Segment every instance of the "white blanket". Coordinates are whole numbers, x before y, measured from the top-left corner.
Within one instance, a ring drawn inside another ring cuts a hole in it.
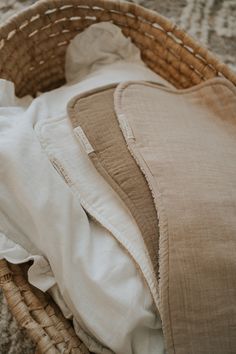
[[[32,284],[45,291],[51,288],[51,292],[67,316],[75,315],[75,326],[78,334],[95,353],[115,352],[128,354],[135,353],[163,354],[164,350],[160,319],[153,302],[149,289],[137,270],[133,262],[108,230],[89,218],[81,206],[79,198],[69,187],[53,167],[41,146],[35,131],[41,134],[41,144],[45,143],[42,128],[47,121],[53,137],[52,127],[55,122],[55,138],[60,132],[63,141],[62,128],[64,123],[66,139],[66,129],[69,138],[70,132],[66,114],[66,103],[74,96],[89,89],[111,83],[129,80],[148,80],[163,83],[163,80],[146,68],[140,59],[138,50],[123,36],[118,28],[108,23],[102,23],[91,27],[73,40],[67,52],[66,73],[68,83],[63,87],[41,95],[33,101],[29,96],[21,100],[14,98],[13,84],[0,79],[0,181],[0,258],[4,257],[11,262],[18,263],[33,259],[34,263],[29,272],[29,279]],[[135,234],[139,232],[136,225],[124,206],[109,190],[106,194],[114,200],[109,215],[120,215],[124,218],[115,222],[128,224]],[[65,163],[63,155],[63,146],[59,144],[57,157],[61,163]],[[151,283],[151,268],[147,268],[146,273],[150,272],[150,279],[145,281]],[[145,251],[141,257],[146,258]],[[42,147],[48,149],[49,145]]]

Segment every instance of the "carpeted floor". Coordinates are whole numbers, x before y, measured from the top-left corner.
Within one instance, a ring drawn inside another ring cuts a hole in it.
[[[236,0],[141,0],[133,0],[133,1],[149,8],[153,9],[166,16],[183,28],[200,41],[217,55],[234,70],[236,71]],[[23,332],[18,327],[15,321],[10,314],[1,293],[0,294],[0,354],[34,354],[34,347],[31,342]],[[36,1],[37,0],[0,0],[0,23],[13,14]]]

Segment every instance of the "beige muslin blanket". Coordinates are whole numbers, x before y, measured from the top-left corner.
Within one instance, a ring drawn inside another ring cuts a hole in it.
[[[159,302],[165,340],[168,354],[236,354],[236,170],[236,89],[231,83],[224,79],[217,78],[186,90],[176,90],[142,82],[131,82],[93,92],[74,98],[69,108],[70,117],[81,138],[81,142],[97,168],[130,208],[145,238],[145,222],[141,216],[141,205],[145,206],[155,230],[158,221],[159,231],[155,233],[156,241],[152,241],[155,248],[151,249],[151,243],[147,243],[153,263],[157,259]],[[154,220],[153,202],[152,195],[158,217]],[[139,191],[143,201],[137,198]],[[130,153],[125,146],[123,136]],[[159,256],[154,254],[159,249]]]
[[[138,224],[151,258],[156,275],[158,275],[158,256],[159,234],[157,214],[151,193],[144,176],[128,149],[114,111],[114,101],[113,96],[116,85],[103,88],[97,89],[75,97],[68,106],[68,110],[74,130],[78,129],[79,136],[82,128],[82,130],[91,145],[91,149],[88,150],[88,154],[98,171],[116,192],[125,203]]]
[[[153,193],[159,217],[160,237],[160,273],[159,290],[163,327],[168,354],[236,354],[236,88],[225,79],[214,79],[190,89],[178,91],[146,83],[128,83],[119,85],[115,93],[115,110],[130,151],[145,174]]]

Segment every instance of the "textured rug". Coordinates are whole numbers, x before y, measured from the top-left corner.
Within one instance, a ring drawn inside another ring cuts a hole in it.
[[[143,0],[132,0],[135,2],[147,7],[155,10],[168,17],[175,22],[212,51],[223,61],[236,71],[236,0]],[[2,295],[0,292],[0,354],[34,354],[34,346],[23,332],[19,328],[9,312]],[[36,1],[34,0],[0,0],[0,23],[2,23],[10,16]]]

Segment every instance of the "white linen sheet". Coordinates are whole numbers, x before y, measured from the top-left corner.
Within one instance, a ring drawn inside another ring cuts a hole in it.
[[[137,270],[132,260],[109,231],[89,217],[81,206],[77,193],[73,192],[53,167],[43,149],[36,134],[48,123],[55,124],[55,133],[61,133],[60,126],[66,128],[68,142],[73,136],[73,131],[69,132],[68,119],[59,119],[66,117],[66,107],[68,100],[80,93],[99,86],[133,79],[154,81],[163,84],[163,80],[146,68],[140,59],[138,49],[125,39],[118,28],[111,24],[101,23],[91,27],[72,41],[67,53],[66,69],[67,85],[47,93],[42,94],[34,100],[29,96],[22,99],[15,98],[13,84],[4,80],[0,80],[0,226],[0,257],[17,264],[33,258],[34,262],[29,271],[29,282],[44,291],[49,289],[67,317],[74,315],[77,333],[95,353],[110,353],[139,354],[148,353],[162,354],[164,350],[160,319],[154,303],[149,288]],[[141,252],[142,239],[140,235],[139,242],[133,246],[135,254],[145,266],[146,280],[151,288],[155,287],[151,268],[145,250]],[[111,192],[114,204],[134,234],[138,233],[136,224],[123,205]],[[58,144],[59,162],[66,163],[67,159],[63,147]],[[86,43],[88,52],[82,64],[81,49]],[[111,207],[110,212],[113,218],[118,214]],[[92,45],[95,37],[97,32],[96,46]],[[116,223],[124,224],[117,218]],[[76,56],[80,56],[79,65]],[[112,50],[108,47],[113,43]]]

